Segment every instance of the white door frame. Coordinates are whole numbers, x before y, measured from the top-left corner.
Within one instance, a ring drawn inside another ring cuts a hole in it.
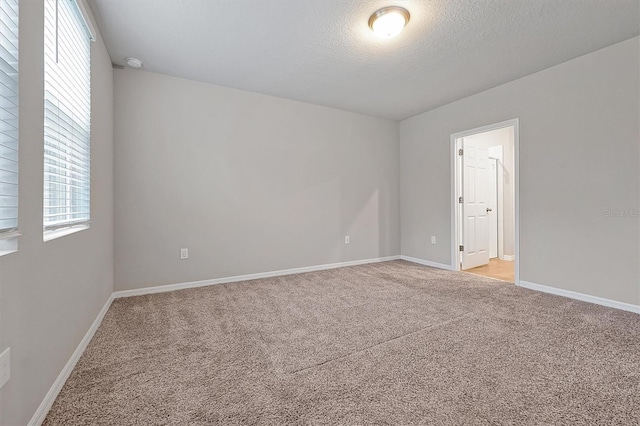
[[[515,284],[519,286],[520,278],[520,269],[519,246],[520,232],[519,201],[519,118],[514,118],[509,120],[452,134],[450,135],[451,155],[451,237],[452,245],[451,250],[452,270],[456,271],[460,271],[461,258],[459,249],[460,233],[460,205],[457,201],[461,195],[460,162],[458,153],[459,145],[459,139],[476,134],[510,127],[514,127],[514,152],[515,218]]]
[[[502,210],[503,206],[500,202],[501,194],[498,187],[500,180],[498,176],[502,162],[501,160],[491,155],[492,148],[504,148],[501,146],[489,147],[489,161],[492,173],[490,173],[490,182],[495,183],[492,187],[490,184],[489,193],[492,204],[495,201],[495,205],[491,204],[495,212],[495,232],[492,232],[493,221],[489,221],[489,236],[490,240],[489,244],[490,258],[501,258],[502,250],[500,249],[504,246],[503,233],[501,229]],[[492,240],[495,239],[495,256],[492,256]]]
[[[488,151],[492,152],[492,148],[499,148],[499,153],[494,154],[498,164],[497,175],[498,184],[497,187],[497,196],[498,200],[497,203],[498,235],[498,258],[504,260],[504,186],[504,147],[500,145],[494,147],[490,147]]]

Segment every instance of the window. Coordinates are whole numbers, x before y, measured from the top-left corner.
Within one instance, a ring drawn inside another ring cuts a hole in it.
[[[44,225],[45,241],[73,231],[88,228],[90,219],[90,44],[92,37],[81,10],[75,0],[45,0],[44,97]]]
[[[1,0],[0,5],[0,255],[17,249],[18,224],[18,0]]]

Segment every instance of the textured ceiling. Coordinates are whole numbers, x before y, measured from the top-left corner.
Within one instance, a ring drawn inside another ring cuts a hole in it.
[[[640,31],[640,0],[359,0],[90,0],[113,62],[123,66],[125,57],[132,56],[143,60],[145,70],[382,117],[399,120],[515,79],[637,35]],[[368,17],[378,8],[392,4],[401,5],[410,11],[411,19],[404,32],[393,40],[377,39],[367,26]]]

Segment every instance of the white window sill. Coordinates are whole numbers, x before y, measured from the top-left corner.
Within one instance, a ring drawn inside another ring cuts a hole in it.
[[[90,225],[81,225],[77,226],[51,231],[46,231],[43,236],[43,241],[45,242],[49,241],[82,231],[90,228]]]
[[[17,231],[13,231],[15,232],[5,233],[0,236],[0,257],[13,253],[18,251],[18,238],[21,234]]]
[[[0,257],[14,253],[18,251],[17,249],[13,249],[9,250],[0,250]]]

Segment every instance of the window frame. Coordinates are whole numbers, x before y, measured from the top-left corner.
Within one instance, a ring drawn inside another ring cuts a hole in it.
[[[0,116],[2,124],[3,136],[0,142],[0,176],[4,175],[5,180],[0,183],[0,220],[7,221],[15,226],[3,228],[0,232],[0,256],[15,252],[18,248],[19,224],[19,149],[20,142],[19,133],[19,2],[15,0],[8,0],[0,4],[0,57],[1,62],[0,71],[4,77],[0,79],[2,87],[0,91],[0,103],[2,110]],[[3,132],[12,127],[15,131],[15,136],[8,135]],[[9,186],[14,186],[13,191]],[[8,200],[15,197],[14,201]]]
[[[43,240],[48,241],[90,228],[91,212],[91,42],[95,40],[95,31],[82,0],[45,0],[44,58],[45,80],[44,94],[45,100],[44,112],[45,116],[44,144],[45,148],[43,194]],[[85,86],[79,95],[75,86],[76,81]],[[67,49],[63,56],[67,60],[60,65],[62,49]],[[71,69],[71,74],[60,75],[66,67]],[[62,217],[57,222],[51,217]],[[75,76],[82,79],[73,81]],[[61,12],[60,7],[67,8]]]

